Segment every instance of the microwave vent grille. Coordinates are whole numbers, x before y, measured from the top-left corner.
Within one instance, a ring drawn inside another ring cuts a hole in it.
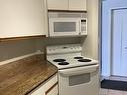
[[[85,13],[60,13],[54,12],[50,12],[49,14],[48,12],[49,18],[86,18],[87,17]]]
[[[81,14],[58,14],[58,17],[62,18],[60,17],[69,18],[76,18],[81,17]]]

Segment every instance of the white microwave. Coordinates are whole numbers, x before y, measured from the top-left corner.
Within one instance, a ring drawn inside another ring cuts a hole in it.
[[[87,35],[87,18],[83,18],[75,17],[76,18],[70,17],[65,17],[61,16],[63,17],[57,17],[49,18],[49,35],[50,37],[61,36],[76,36]]]

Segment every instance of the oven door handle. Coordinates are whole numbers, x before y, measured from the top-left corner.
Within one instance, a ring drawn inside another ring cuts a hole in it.
[[[72,68],[59,70],[58,72],[64,76],[69,76],[82,74],[95,72],[99,67],[99,64],[94,65],[86,66],[80,67]]]

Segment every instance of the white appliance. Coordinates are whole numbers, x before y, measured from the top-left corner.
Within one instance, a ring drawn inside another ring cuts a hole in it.
[[[76,36],[83,35],[87,35],[87,18],[85,17],[85,13],[49,13],[49,36],[53,37],[56,36]]]
[[[48,46],[47,49],[47,60],[53,64],[58,68],[58,73],[59,91],[59,95],[99,95],[99,65],[97,60],[93,60],[93,59],[82,56],[81,53],[82,48],[81,45],[77,44],[72,44],[70,45],[66,45],[52,46]]]

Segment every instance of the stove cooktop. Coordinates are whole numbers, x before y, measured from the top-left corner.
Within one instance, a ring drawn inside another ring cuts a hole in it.
[[[98,61],[94,60],[90,58],[88,58],[81,56],[50,56],[52,57],[48,57],[48,61],[55,65],[57,67],[59,68],[57,69],[64,69],[73,67],[82,66],[89,65],[98,64]]]
[[[74,59],[83,59],[83,57],[79,56],[81,57],[77,56],[79,57],[74,57]]]
[[[89,59],[80,59],[77,61],[82,62],[91,62],[93,60]]]
[[[93,59],[82,56],[82,46],[79,44],[68,44],[66,45],[61,45],[51,46],[47,46],[46,50],[47,54],[47,60],[51,63],[55,65],[57,67],[59,68],[57,69],[64,69],[74,67],[85,66],[89,65],[98,64],[98,61],[94,60]]]
[[[54,59],[53,62],[59,62],[58,65],[69,65],[69,63],[65,61],[67,60],[65,59]],[[76,60],[80,62],[91,62],[92,60],[91,59],[87,59],[82,57],[74,57],[74,60]]]
[[[67,60],[63,59],[55,59],[52,61],[57,62],[63,62]]]
[[[62,62],[58,63],[58,65],[68,65],[70,63],[66,62]]]

